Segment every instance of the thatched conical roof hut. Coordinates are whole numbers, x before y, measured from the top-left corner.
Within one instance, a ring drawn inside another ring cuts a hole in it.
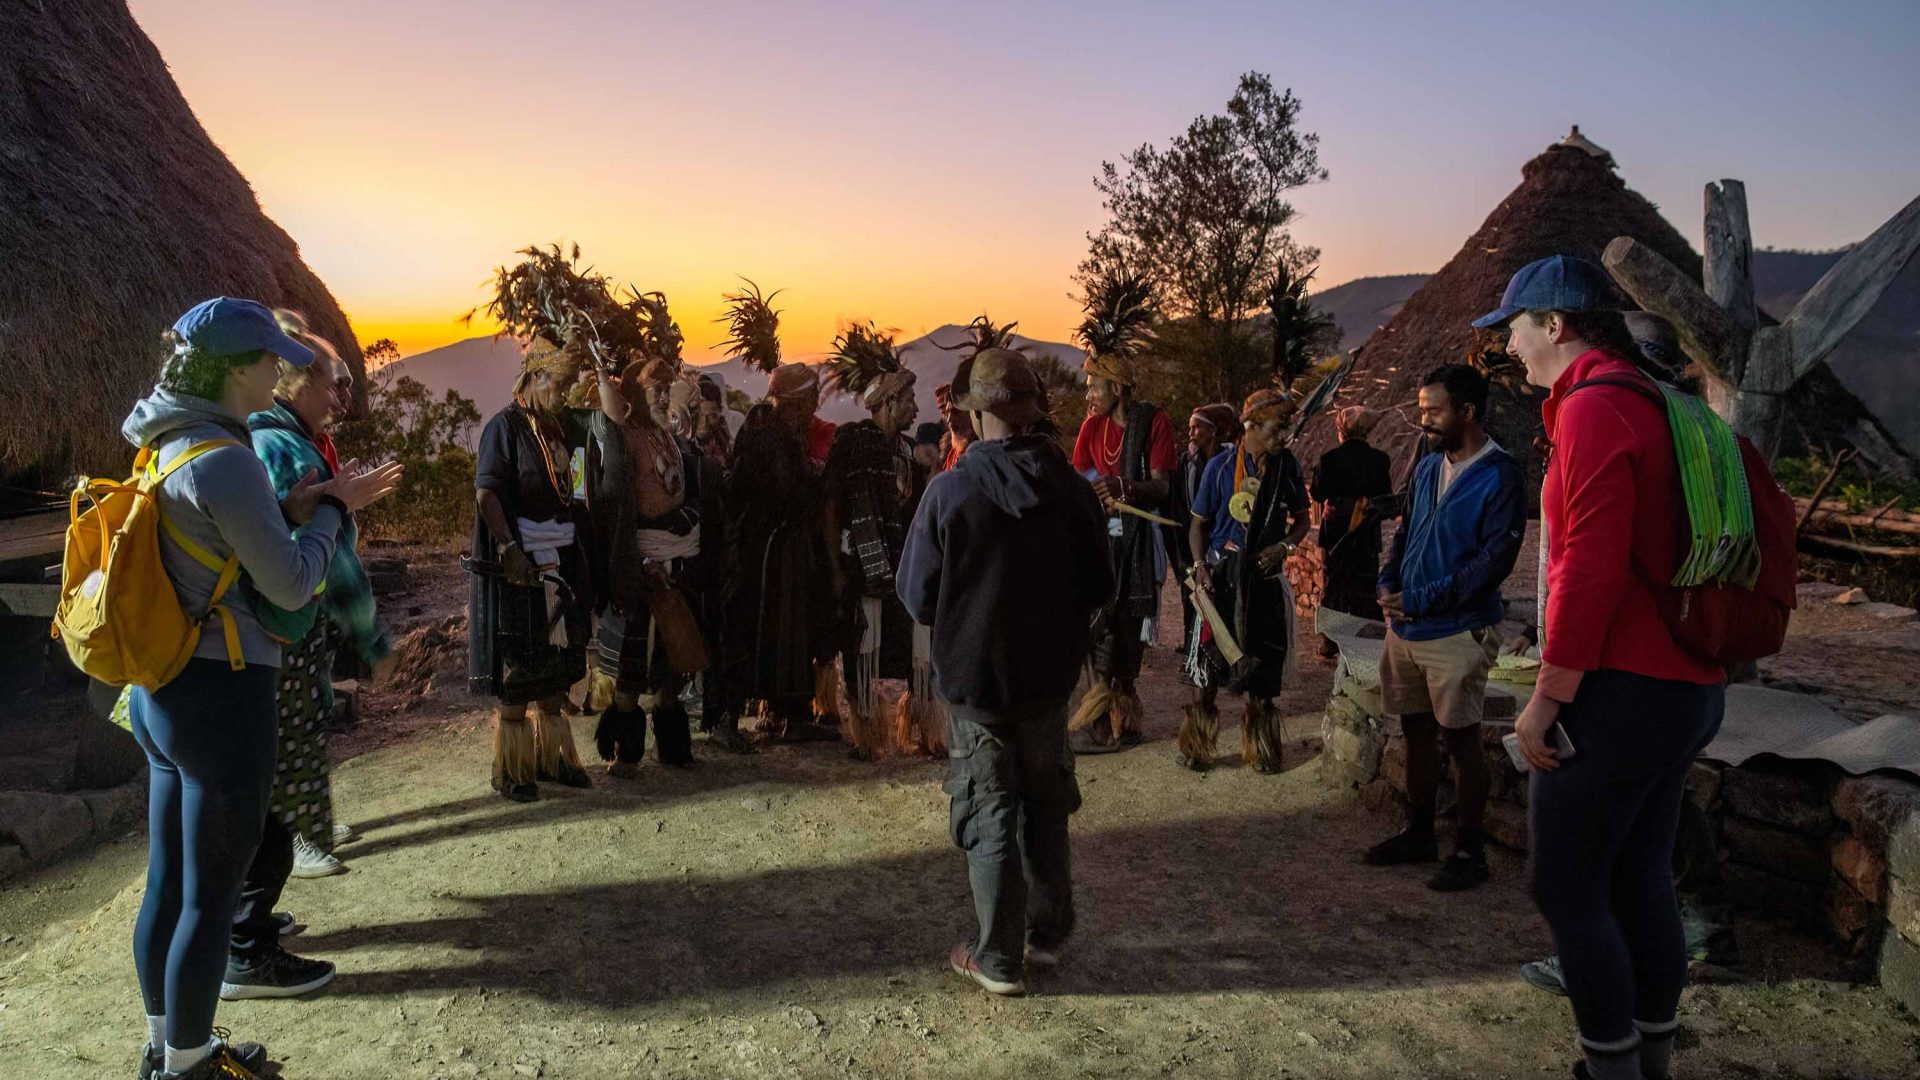
[[[11,6],[0,47],[0,319],[0,485],[57,487],[68,473],[116,469],[130,456],[117,428],[134,399],[151,387],[161,357],[159,335],[193,302],[225,293],[301,310],[358,371],[363,357],[342,311],[286,233],[265,216],[246,181],[204,130],[123,0],[37,0]]]
[[[1629,236],[1648,246],[1698,281],[1704,260],[1645,197],[1630,189],[1615,171],[1613,156],[1574,133],[1524,165],[1521,182],[1442,269],[1430,278],[1368,342],[1328,408],[1311,421],[1294,450],[1310,466],[1335,440],[1331,415],[1340,407],[1364,403],[1384,413],[1370,440],[1396,458],[1396,474],[1407,465],[1420,437],[1415,409],[1418,386],[1425,373],[1444,363],[1471,361],[1503,338],[1473,330],[1471,320],[1496,307],[1511,274],[1530,261],[1555,254],[1575,255],[1597,262],[1614,237]],[[1789,434],[1787,453],[1883,440],[1886,433],[1823,364],[1796,389],[1795,431]],[[1488,425],[1493,435],[1529,469],[1531,491],[1537,492],[1542,465],[1531,447],[1543,394],[1515,378],[1496,381]]]
[[[1522,167],[1522,182],[1506,197],[1452,259],[1408,299],[1397,315],[1367,340],[1354,367],[1326,410],[1310,424],[1295,450],[1309,464],[1334,442],[1331,412],[1347,405],[1366,404],[1384,412],[1371,440],[1403,466],[1421,437],[1414,405],[1423,375],[1444,363],[1469,361],[1487,346],[1490,337],[1473,329],[1471,321],[1495,307],[1511,275],[1529,261],[1555,254],[1577,255],[1598,263],[1607,244],[1622,234],[1639,239],[1697,280],[1703,260],[1647,199],[1628,188],[1614,170],[1611,157],[1566,142],[1552,146]],[[1539,394],[1508,382],[1497,384],[1488,424],[1495,438],[1524,461],[1531,461],[1531,436],[1539,421]],[[1538,464],[1531,465],[1537,491]]]

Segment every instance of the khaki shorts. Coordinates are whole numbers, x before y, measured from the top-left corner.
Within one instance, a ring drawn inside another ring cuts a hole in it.
[[[1499,651],[1496,628],[1488,627],[1427,641],[1406,641],[1389,629],[1381,665],[1381,684],[1386,713],[1398,716],[1431,712],[1445,728],[1467,728],[1478,724],[1483,716],[1487,675]]]

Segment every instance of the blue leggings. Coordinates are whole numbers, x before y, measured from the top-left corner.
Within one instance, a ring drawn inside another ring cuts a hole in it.
[[[1674,1020],[1686,975],[1686,945],[1672,873],[1672,858],[1685,782],[1691,764],[1720,728],[1725,688],[1664,680],[1615,671],[1599,671],[1586,674],[1574,701],[1563,707],[1559,716],[1576,754],[1552,772],[1531,773],[1529,804],[1533,890],[1561,958],[1568,993],[1583,1043],[1599,1051],[1630,1049],[1638,1040],[1635,1021],[1656,1026]]]
[[[244,877],[260,842],[274,772],[277,746],[276,703],[277,668],[250,664],[237,673],[224,661],[195,658],[177,678],[153,694],[134,688],[129,699],[133,734],[150,760],[149,865],[146,891],[134,934],[134,957],[147,1014],[167,1016],[166,1043],[182,1049],[204,1046],[209,1040],[228,957],[230,935]]]

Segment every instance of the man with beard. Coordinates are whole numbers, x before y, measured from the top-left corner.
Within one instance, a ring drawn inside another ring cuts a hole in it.
[[[770,713],[769,730],[787,738],[838,738],[838,732],[822,732],[810,723],[815,687],[815,660],[832,655],[826,554],[821,543],[819,471],[808,452],[819,396],[819,374],[806,365],[788,364],[776,370],[769,384],[769,401],[754,407],[737,439],[725,497],[735,559],[726,593],[725,681],[736,714],[746,700],[764,700]]]
[[[1143,707],[1135,688],[1143,657],[1147,622],[1159,613],[1159,579],[1165,568],[1153,523],[1120,507],[1156,511],[1165,505],[1176,460],[1173,428],[1166,414],[1155,405],[1134,400],[1132,364],[1124,355],[1095,353],[1086,361],[1088,414],[1079,431],[1073,456],[1074,469],[1089,478],[1108,513],[1110,546],[1119,586],[1114,600],[1094,617],[1092,628],[1092,685],[1069,723],[1076,753],[1104,753],[1140,743]]]
[[[1385,711],[1400,717],[1406,740],[1409,821],[1405,831],[1368,849],[1364,861],[1375,866],[1430,862],[1438,857],[1434,828],[1435,802],[1441,771],[1441,732],[1455,767],[1458,807],[1456,851],[1428,884],[1437,891],[1461,891],[1488,880],[1481,833],[1489,780],[1479,729],[1488,671],[1498,651],[1496,628],[1505,613],[1499,587],[1514,566],[1525,527],[1526,506],[1521,468],[1482,427],[1488,396],[1487,379],[1471,367],[1453,363],[1428,374],[1418,394],[1421,425],[1439,449],[1417,464],[1405,520],[1396,532],[1378,579],[1379,602],[1390,623],[1380,670]]]
[[[1282,762],[1279,716],[1275,701],[1281,691],[1295,635],[1294,598],[1283,568],[1310,527],[1308,494],[1297,461],[1285,446],[1286,424],[1295,412],[1295,401],[1283,390],[1265,388],[1248,397],[1239,418],[1245,429],[1239,446],[1230,446],[1209,461],[1194,497],[1187,544],[1200,556],[1191,567],[1192,588],[1206,592],[1246,658],[1237,666],[1228,663],[1217,635],[1209,635],[1194,670],[1194,701],[1187,707],[1179,737],[1179,763],[1200,772],[1210,767],[1215,754],[1218,728],[1217,694],[1222,685],[1246,694],[1242,734],[1242,760],[1262,773],[1278,773]]]
[[[699,507],[690,497],[687,455],[667,425],[676,372],[669,361],[653,356],[630,363],[615,386],[604,380],[600,387],[601,411],[592,418],[594,441],[589,463],[589,498],[602,556],[601,579],[605,600],[598,631],[598,673],[612,684],[612,701],[600,717],[595,739],[611,776],[632,778],[643,756],[649,712],[660,764],[680,766],[693,764],[688,717],[678,698],[682,682],[707,667],[707,647],[685,590],[685,577],[703,547]]]

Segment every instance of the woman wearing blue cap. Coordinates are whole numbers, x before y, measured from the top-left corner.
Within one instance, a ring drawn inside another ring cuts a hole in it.
[[[245,873],[261,837],[274,770],[278,729],[275,706],[281,647],[262,627],[254,611],[254,594],[286,609],[303,607],[325,577],[343,517],[393,491],[399,468],[298,486],[281,501],[249,444],[248,416],[272,407],[279,360],[304,368],[316,354],[281,331],[270,309],[256,302],[222,297],[195,306],[165,336],[169,349],[155,389],[136,405],[121,429],[130,444],[150,449],[161,472],[190,453],[155,489],[166,526],[160,537],[162,559],[184,611],[209,612],[225,561],[236,558],[247,587],[228,590],[221,599],[224,617],[207,619],[193,659],[175,679],[156,690],[133,687],[128,699],[132,731],[150,759],[149,866],[146,893],[135,930],[134,953],[150,1032],[139,1074],[186,1080],[254,1077],[267,1056],[257,1044],[229,1045],[212,1027],[226,965],[231,925]]]

